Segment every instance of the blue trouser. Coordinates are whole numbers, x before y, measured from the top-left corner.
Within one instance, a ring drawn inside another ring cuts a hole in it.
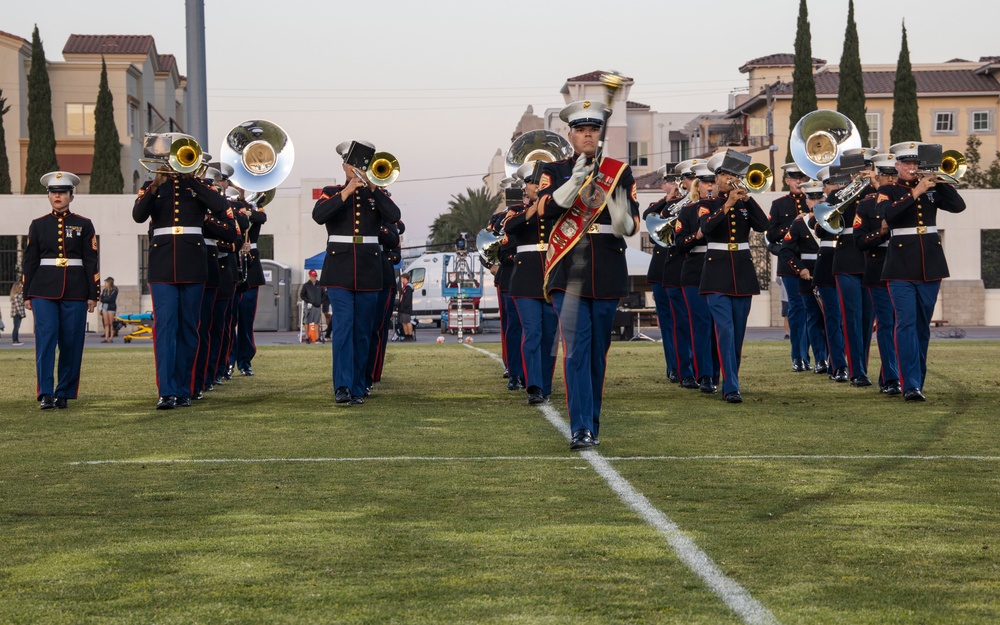
[[[558,327],[558,318],[552,305],[540,298],[514,297],[513,299],[522,328],[522,336],[520,350],[527,387],[538,387],[544,397],[548,397],[552,391],[552,380],[556,357],[556,348],[555,340]]]
[[[391,302],[390,298],[391,288],[387,287],[378,291],[375,308],[375,318],[372,325],[372,331],[365,364],[365,381],[366,389],[372,386],[376,380],[376,371],[380,369],[380,361],[387,322],[386,313],[387,308],[391,315]]]
[[[675,329],[675,321],[667,289],[661,283],[653,282],[651,286],[662,344],[666,366],[666,374],[668,375],[678,369],[678,361],[674,337]]]
[[[233,300],[230,311],[230,323],[231,339],[228,343],[228,349],[226,352],[226,357],[227,363],[234,364],[237,362],[237,354],[239,335],[239,320],[240,310],[245,292],[236,290],[234,294]]]
[[[507,352],[507,366],[510,378],[523,378],[525,374],[520,347],[522,339],[522,326],[513,297],[506,293],[502,293],[504,312],[506,317],[505,340]]]
[[[822,303],[822,307],[825,320],[825,329],[831,368],[847,367],[841,312],[836,286],[817,286]]]
[[[893,333],[895,322],[895,317],[891,299],[887,288],[881,288],[865,287],[865,292],[871,304],[877,324],[877,341],[882,365],[879,378],[880,385],[899,380],[898,365],[896,351],[893,339]]]
[[[331,308],[332,378],[335,391],[342,388],[347,388],[353,397],[363,397],[366,387],[366,379],[365,372],[369,345],[371,341],[372,327],[375,320],[379,291],[356,291],[340,288],[327,288]]]
[[[682,379],[695,377],[692,349],[692,343],[690,317],[682,288],[676,287],[667,287],[667,294],[669,299],[674,321],[674,349],[676,354],[678,375]]]
[[[158,392],[160,396],[190,397],[193,392],[193,374],[198,345],[198,325],[205,283],[172,284],[168,283],[150,283],[150,289],[153,305],[153,335]]]
[[[85,337],[88,302],[84,300],[49,300],[35,297],[31,299],[34,322],[36,361],[37,398],[45,394],[70,399],[77,399]],[[58,368],[58,385],[54,387],[55,354],[57,346],[59,351]]]
[[[205,389],[214,379],[214,374],[211,380],[206,380],[211,343],[212,315],[214,309],[215,299],[218,289],[214,287],[206,287],[203,294],[200,310],[199,326],[198,330],[199,340],[194,369],[194,380],[193,391],[195,395]]]
[[[890,280],[888,284],[893,307],[895,312],[895,338],[901,386],[905,390],[923,388],[926,375],[926,366],[930,335],[930,324],[940,287],[940,281],[924,282],[913,282]]]
[[[226,323],[228,312],[232,305],[233,299],[217,299],[213,305],[212,324],[210,330],[210,348],[207,369],[206,384],[215,382],[224,372],[224,359],[222,353],[225,345]]]
[[[705,296],[714,322],[721,367],[723,395],[740,390],[738,376],[742,353],[742,348],[752,301],[752,296],[732,296],[712,293]]]
[[[683,291],[690,319],[695,377],[699,380],[707,376],[717,381],[720,370],[720,365],[718,353],[716,346],[716,337],[713,327],[713,318],[705,295],[699,294],[699,287],[685,286]]]
[[[216,372],[216,377],[222,377],[228,374],[230,367],[234,362],[232,355],[235,344],[237,314],[241,293],[236,292],[232,300],[229,300],[229,304],[225,311],[223,326],[222,342]]]
[[[813,355],[817,363],[828,359],[828,348],[823,324],[824,318],[820,305],[813,293],[789,296],[789,303],[794,298],[798,300],[805,314],[805,327],[807,340],[806,345],[806,356],[805,361],[808,362],[808,347],[812,347]]]
[[[841,307],[848,360],[849,374],[851,378],[867,374],[873,324],[873,313],[871,304],[862,292],[862,274],[837,274],[835,278]]]
[[[239,305],[237,313],[237,335],[234,361],[239,370],[250,369],[256,350],[254,335],[254,325],[258,301],[259,287],[250,287],[239,300]]]
[[[813,345],[813,354],[817,361],[826,359],[818,356],[816,352],[816,344],[811,342],[811,338],[809,334],[808,311],[802,298],[799,294],[799,286],[800,278],[796,276],[780,276],[788,299],[788,306],[787,317],[791,347],[791,357],[793,361],[799,359],[809,364],[809,345]]]
[[[618,299],[597,299],[581,297],[560,291],[553,291],[552,297],[564,346],[564,372],[571,431],[590,430],[596,438],[599,432],[607,354],[610,344],[614,318],[618,303]]]
[[[502,352],[502,358],[505,369],[509,371],[506,337],[507,327],[507,316],[508,312],[505,308],[504,299],[504,295],[497,286],[498,311],[500,318],[501,329],[500,333]]]

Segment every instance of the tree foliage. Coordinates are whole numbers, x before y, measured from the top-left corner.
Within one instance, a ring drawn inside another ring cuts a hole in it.
[[[45,174],[59,169],[56,153],[56,144],[51,104],[51,90],[43,46],[36,24],[32,37],[31,68],[28,75],[28,143],[24,189],[24,194],[43,194],[48,192],[40,183],[40,178]]]
[[[3,117],[10,110],[10,106],[6,106],[6,100],[3,96],[2,88],[0,88],[0,194],[12,194],[12,180],[10,175],[9,160],[7,155]]]
[[[90,192],[96,194],[121,194],[124,188],[124,181],[121,169],[121,146],[118,132],[114,119],[113,96],[108,85],[106,64],[102,55],[102,68],[99,88],[95,111],[95,126],[94,157],[91,175]]]
[[[985,169],[982,168],[982,161],[979,149],[983,143],[976,135],[970,135],[967,140],[965,155],[968,169],[960,184],[960,188],[996,189],[1000,188],[1000,151],[996,152],[995,160]]]
[[[811,34],[806,1],[800,0],[797,30],[795,41],[795,54],[793,74],[793,92],[792,96],[789,128],[790,134],[799,120],[808,113],[818,109],[815,82],[813,71],[813,58],[811,48]],[[791,162],[792,158],[790,148],[786,157],[786,162]]]
[[[445,244],[454,242],[458,237],[460,233],[464,232],[474,238],[479,231],[486,227],[491,216],[500,205],[502,198],[501,194],[491,194],[485,186],[478,189],[468,188],[464,194],[453,195],[448,204],[448,212],[443,213],[436,218],[431,226],[431,244]]]
[[[857,127],[864,147],[869,147],[869,129],[866,118],[866,104],[862,68],[859,50],[859,40],[854,15],[854,2],[850,0],[849,5],[848,18],[843,49],[840,62],[837,111],[851,119]]]
[[[905,141],[921,141],[921,136],[919,122],[916,81],[913,74],[908,46],[905,22],[902,29],[902,42],[894,85],[894,100],[893,121],[890,133],[890,145]]]

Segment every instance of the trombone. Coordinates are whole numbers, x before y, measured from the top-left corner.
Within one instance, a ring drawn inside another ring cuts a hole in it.
[[[956,150],[948,150],[942,154],[942,159],[941,164],[937,170],[918,170],[916,173],[923,176],[937,176],[942,184],[957,185],[967,172],[968,168],[966,157],[960,152]]]
[[[162,133],[160,134],[146,134],[144,139],[143,152],[144,158],[139,159],[140,164],[149,172],[158,174],[171,175],[192,174],[201,170],[204,165],[204,156],[202,148],[192,136],[181,133]]]
[[[733,182],[734,188],[751,193],[760,193],[765,191],[770,186],[773,176],[772,171],[765,165],[759,163],[755,163],[750,165],[747,173]]]

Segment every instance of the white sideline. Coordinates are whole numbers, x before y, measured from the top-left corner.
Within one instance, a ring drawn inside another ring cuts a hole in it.
[[[753,625],[775,625],[780,622],[766,607],[752,597],[746,589],[723,573],[710,557],[698,547],[692,539],[682,532],[676,524],[654,506],[609,464],[596,450],[578,452],[608,484],[621,500],[636,512],[650,525],[660,532],[683,563],[704,581],[709,588],[745,623]],[[538,407],[548,421],[569,440],[571,435],[569,426],[554,407],[543,404]],[[488,351],[467,345],[472,349],[484,354],[502,363],[502,358]]]

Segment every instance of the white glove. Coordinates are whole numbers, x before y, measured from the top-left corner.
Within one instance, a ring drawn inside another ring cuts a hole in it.
[[[581,154],[578,158],[573,168],[571,176],[566,182],[552,193],[553,200],[560,206],[564,208],[570,208],[573,204],[593,166],[587,164],[587,160],[585,156]]]
[[[631,212],[630,204],[628,200],[628,192],[624,189],[617,187],[607,199],[606,203],[616,235],[620,237],[629,236],[635,233],[636,228],[636,224]]]

